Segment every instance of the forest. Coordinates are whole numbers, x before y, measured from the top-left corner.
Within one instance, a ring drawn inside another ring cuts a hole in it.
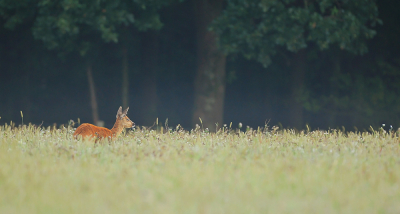
[[[270,125],[300,129],[322,129],[337,128],[349,130],[367,130],[371,127],[392,126],[397,129],[400,125],[400,15],[397,10],[400,6],[400,1],[346,0],[93,0],[0,0],[0,124],[13,122],[17,124],[30,123],[43,126],[66,124],[71,120],[82,123],[87,122],[112,127],[118,107],[130,107],[129,116],[138,126],[151,126],[157,123],[173,126],[179,125],[188,130],[200,125],[213,131],[231,123],[234,128],[243,123],[243,128]]]

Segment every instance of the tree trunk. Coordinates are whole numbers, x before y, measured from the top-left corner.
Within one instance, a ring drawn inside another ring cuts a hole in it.
[[[23,115],[23,119],[24,123],[29,123],[30,120],[31,122],[31,110],[32,106],[30,90],[31,90],[30,85],[30,72],[31,71],[27,70],[24,76],[24,85],[23,83],[24,88],[23,92],[22,101],[23,111],[22,109]]]
[[[126,109],[129,105],[129,79],[128,66],[128,62],[127,49],[128,48],[124,47],[122,49],[122,103],[123,109]]]
[[[141,105],[143,106],[142,113],[142,120],[145,125],[152,125],[156,121],[157,115],[157,105],[158,101],[157,90],[157,86],[156,75],[158,67],[159,41],[159,37],[157,32],[150,29],[149,31],[142,33],[142,60],[143,64],[142,71],[143,69],[142,89],[143,97]]]
[[[89,63],[87,66],[87,73],[89,86],[91,105],[92,110],[93,122],[96,126],[97,125],[99,124],[98,107],[96,97],[95,85],[94,83],[92,71],[92,65]]]
[[[333,52],[332,61],[332,72],[330,84],[330,94],[332,102],[333,103],[329,103],[327,118],[327,123],[330,128],[334,128],[336,124],[336,119],[338,115],[337,112],[336,104],[334,103],[332,98],[340,96],[338,92],[337,80],[340,76],[341,70],[341,59],[339,55],[341,53],[337,53]]]
[[[197,36],[197,68],[194,86],[195,92],[195,96],[194,111],[191,125],[200,124],[199,118],[201,118],[203,127],[214,131],[216,127],[216,122],[221,127],[223,120],[223,114],[225,90],[225,78],[226,74],[225,70],[226,62],[226,56],[217,48],[217,36],[212,32],[207,30],[209,25],[221,12],[223,7],[223,0],[195,0],[195,8]]]
[[[290,102],[289,118],[291,122],[291,126],[298,129],[302,129],[305,125],[303,119],[303,107],[301,101],[300,103],[301,98],[304,88],[305,75],[306,69],[306,58],[307,60],[306,53],[304,49],[297,52],[294,56],[291,79],[292,86],[292,91],[291,95]]]

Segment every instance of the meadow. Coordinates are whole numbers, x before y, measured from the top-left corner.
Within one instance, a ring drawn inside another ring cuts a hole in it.
[[[114,142],[101,142],[96,145],[92,142],[73,139],[74,127],[62,127],[57,129],[28,126],[15,127],[8,125],[0,126],[0,213],[400,213],[400,147],[399,132],[388,132],[382,129],[365,132],[345,132],[337,130],[296,132],[292,130],[279,130],[268,128],[243,131],[227,128],[211,133],[200,128],[188,132],[180,128],[157,130],[142,129],[128,130]]]

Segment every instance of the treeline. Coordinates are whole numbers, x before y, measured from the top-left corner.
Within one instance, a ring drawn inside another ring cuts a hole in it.
[[[400,18],[394,9],[399,3],[356,0],[352,1],[338,1],[330,0],[314,2],[307,1],[217,0],[153,0],[102,0],[84,1],[72,0],[56,1],[38,0],[12,1],[0,0],[0,58],[1,80],[0,109],[1,123],[20,120],[20,111],[24,112],[24,121],[44,124],[61,123],[79,117],[82,122],[106,123],[109,127],[113,121],[114,111],[121,105],[131,107],[130,117],[139,125],[151,126],[158,117],[161,124],[168,118],[170,126],[180,124],[187,129],[201,123],[205,127],[214,129],[233,122],[253,126],[262,126],[268,121],[274,125],[280,123],[285,127],[304,128],[306,123],[315,128],[360,127],[379,126],[383,123],[396,126],[400,125],[399,78],[400,70],[398,32],[397,26]]]

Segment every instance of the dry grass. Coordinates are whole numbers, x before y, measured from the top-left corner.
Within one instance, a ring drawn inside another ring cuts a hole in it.
[[[400,154],[399,133],[387,133],[382,130],[369,133],[343,133],[338,131],[298,133],[288,130],[277,132],[269,130],[240,132],[229,130],[216,133],[207,133],[201,130],[191,131],[173,131],[162,134],[155,131],[137,130],[121,137],[111,144],[103,143],[95,146],[90,142],[83,142],[72,139],[73,128],[66,128],[54,130],[29,127],[14,128],[3,125],[0,129],[0,213],[400,213]]]

